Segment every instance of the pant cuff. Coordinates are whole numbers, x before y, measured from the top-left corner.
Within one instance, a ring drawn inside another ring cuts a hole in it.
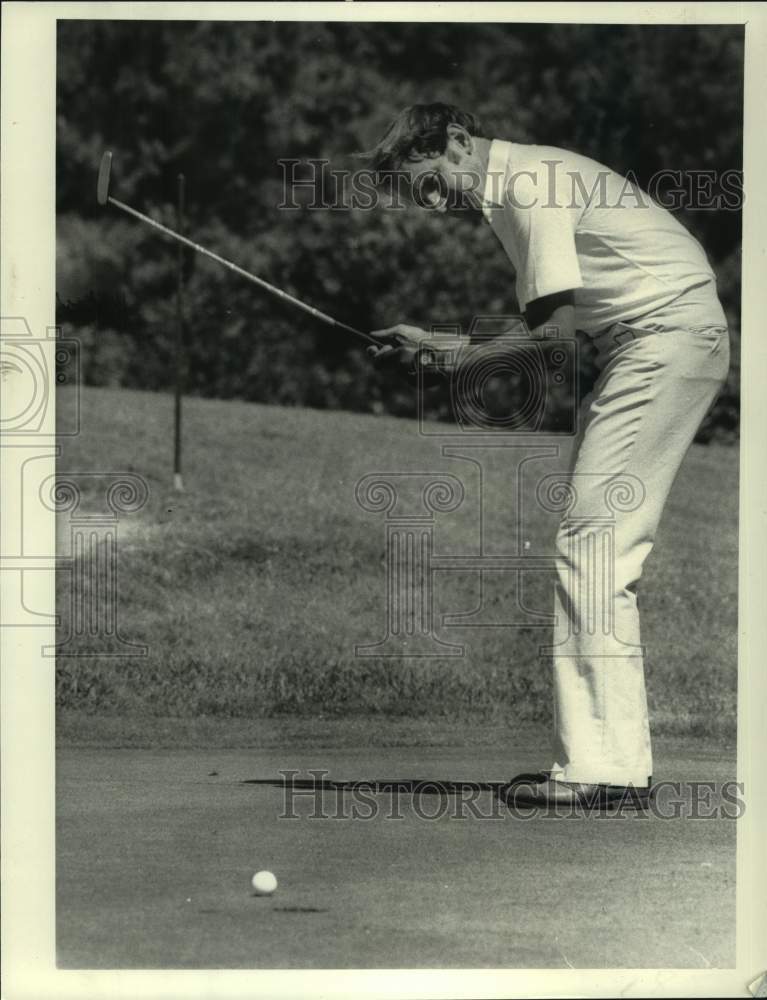
[[[551,767],[551,777],[555,780],[591,784],[606,784],[622,786],[647,787],[652,771],[652,764],[647,764],[636,766],[617,766],[594,762],[590,763],[582,762],[563,765],[556,763]]]

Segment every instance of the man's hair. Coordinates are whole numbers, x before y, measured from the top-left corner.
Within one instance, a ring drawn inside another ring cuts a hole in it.
[[[477,117],[452,105],[438,102],[427,104],[414,104],[403,109],[394,119],[386,132],[371,150],[358,155],[368,162],[371,169],[379,175],[399,170],[405,161],[443,155],[447,146],[447,127],[451,124],[461,125],[473,136],[484,137],[482,128]]]

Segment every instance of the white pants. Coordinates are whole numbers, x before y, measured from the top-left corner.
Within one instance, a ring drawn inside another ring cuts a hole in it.
[[[553,654],[555,725],[553,777],[576,782],[646,785],[653,768],[637,601],[637,586],[675,476],[701,422],[726,378],[729,364],[729,338],[725,326],[683,328],[653,332],[619,324],[597,339],[601,371],[592,393],[583,402],[570,479],[569,508],[558,531]]]

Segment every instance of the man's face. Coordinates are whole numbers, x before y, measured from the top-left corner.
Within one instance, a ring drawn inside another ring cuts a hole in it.
[[[405,162],[401,168],[408,174],[413,200],[420,207],[442,213],[448,210],[465,207],[467,201],[475,207],[480,205],[481,186],[484,182],[479,165],[464,143],[450,137],[444,154]]]

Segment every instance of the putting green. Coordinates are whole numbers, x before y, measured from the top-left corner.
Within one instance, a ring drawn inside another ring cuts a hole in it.
[[[61,967],[187,968],[502,967],[513,968],[730,967],[734,962],[736,822],[726,819],[692,820],[634,816],[578,819],[516,818],[497,806],[490,791],[474,792],[473,809],[461,804],[460,784],[502,781],[513,772],[541,765],[542,756],[534,746],[510,752],[507,746],[289,748],[282,749],[143,750],[139,749],[61,749],[58,760],[57,958]],[[338,782],[430,778],[459,783],[459,793],[375,791],[357,799],[348,789],[294,798],[289,820],[279,772],[287,767],[306,779],[311,768]],[[678,742],[656,747],[656,779],[724,782],[734,776],[734,756]],[[275,872],[280,886],[272,897],[254,898],[248,882],[261,867]],[[327,816],[310,818],[318,800]]]

